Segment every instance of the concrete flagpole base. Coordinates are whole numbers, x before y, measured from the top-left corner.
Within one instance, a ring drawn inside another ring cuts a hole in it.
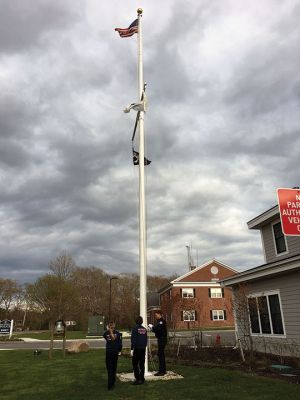
[[[155,376],[156,371],[152,371],[154,372],[149,372],[145,375],[145,379],[147,382],[150,381],[166,380],[183,379],[183,376],[180,375],[172,371],[167,371],[166,375],[160,376]],[[132,382],[135,380],[133,372],[129,372],[131,373],[123,373],[117,374],[118,379],[122,382]]]

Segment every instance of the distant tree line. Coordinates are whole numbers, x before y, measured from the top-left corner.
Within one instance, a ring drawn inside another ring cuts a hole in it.
[[[121,274],[109,275],[100,268],[95,266],[83,267],[77,266],[70,253],[64,252],[49,262],[49,272],[39,278],[33,283],[21,285],[16,280],[0,278],[0,319],[8,318],[14,319],[16,329],[25,330],[53,329],[55,321],[59,319],[76,321],[76,330],[87,330],[88,316],[103,315],[108,318],[110,301],[111,318],[116,320],[119,327],[130,328],[134,323],[135,316],[139,314],[139,276],[135,274]],[[175,277],[161,276],[148,276],[147,286],[148,292],[156,292]],[[118,278],[112,280],[112,276]]]

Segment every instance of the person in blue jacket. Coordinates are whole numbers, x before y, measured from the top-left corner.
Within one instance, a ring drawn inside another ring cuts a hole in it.
[[[151,324],[148,325],[149,329],[153,332],[154,332],[157,339],[158,350],[159,368],[158,372],[153,375],[157,376],[164,376],[167,372],[166,370],[165,353],[164,353],[167,342],[167,335],[168,337],[166,321],[165,320],[162,316],[162,312],[158,309],[155,313],[156,322],[154,326]]]
[[[106,330],[103,335],[106,341],[106,365],[108,376],[108,390],[113,389],[115,385],[118,357],[121,353],[122,347],[122,335],[119,331],[115,330],[115,322],[109,322]]]
[[[143,325],[143,317],[139,316],[135,320],[136,324],[132,330],[131,337],[131,346],[132,362],[134,373],[135,381],[132,383],[135,385],[143,384],[145,380],[144,376],[145,368],[145,356],[147,344],[147,329]]]

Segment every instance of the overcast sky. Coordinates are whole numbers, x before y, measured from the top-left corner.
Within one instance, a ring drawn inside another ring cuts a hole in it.
[[[245,223],[276,204],[276,188],[299,186],[300,124],[299,100],[300,92],[300,1],[254,0],[151,0],[146,1],[88,0],[0,0],[0,231],[0,277],[16,279],[21,282],[30,282],[47,272],[49,261],[65,251],[71,254],[79,266],[98,266],[109,273],[138,272],[138,168],[132,165],[131,139],[136,113],[123,114],[124,107],[137,100],[137,35],[122,40],[114,27],[126,28],[136,17],[136,8],[143,7],[144,78],[147,83],[148,109],[145,119],[146,155],[153,162],[146,168],[148,259],[148,274],[182,274],[187,272],[187,244],[192,245],[194,261],[199,265],[215,258],[241,271],[264,263],[259,231],[248,231]]]

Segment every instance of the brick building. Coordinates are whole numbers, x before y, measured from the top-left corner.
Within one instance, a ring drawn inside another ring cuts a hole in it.
[[[191,267],[190,271],[170,282],[171,283],[159,291],[161,309],[167,321],[169,328],[178,329],[185,329],[205,327],[215,328],[220,327],[234,326],[234,322],[231,299],[231,290],[220,286],[219,280],[235,275],[238,271],[214,259],[198,267]]]

